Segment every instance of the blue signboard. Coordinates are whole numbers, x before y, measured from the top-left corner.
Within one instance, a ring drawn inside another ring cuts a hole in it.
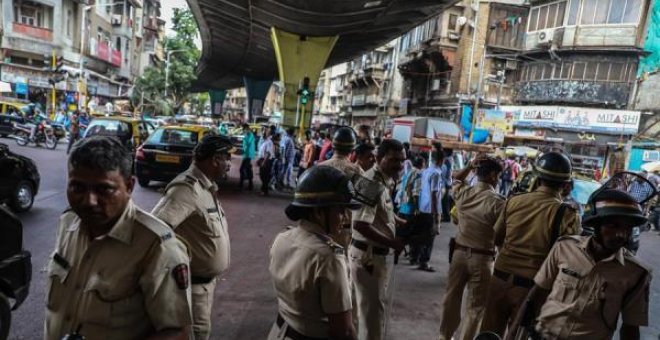
[[[27,95],[28,93],[28,85],[25,83],[16,83],[15,88],[16,95],[17,94]]]

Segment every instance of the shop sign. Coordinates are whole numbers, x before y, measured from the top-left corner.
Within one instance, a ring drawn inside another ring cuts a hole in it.
[[[486,129],[493,134],[497,131],[507,134],[513,134],[514,129],[513,126],[513,113],[499,110],[487,109],[480,109],[477,118],[477,127],[479,128]]]
[[[513,114],[514,124],[517,127],[534,128],[546,128],[567,130],[593,133],[618,134],[624,134],[629,135],[637,133],[639,126],[641,113],[637,111],[614,110],[590,108],[555,106],[502,106],[501,110]]]
[[[4,65],[2,69],[2,73],[0,77],[2,81],[16,84],[25,83],[30,86],[44,88],[52,88],[48,81],[50,74],[41,71],[30,69],[21,68],[9,65]],[[66,90],[66,82],[63,81],[56,84],[55,88],[59,90]]]
[[[25,83],[16,83],[15,90],[16,94],[27,95],[28,93],[28,85]]]
[[[517,136],[522,137],[541,138],[545,137],[545,130],[539,129],[534,129],[516,128],[515,131],[514,135]]]

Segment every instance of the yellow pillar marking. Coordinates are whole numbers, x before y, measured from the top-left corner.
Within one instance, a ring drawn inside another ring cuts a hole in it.
[[[307,37],[302,40],[300,35],[282,31],[272,26],[271,31],[271,38],[276,56],[280,81],[284,83],[285,89],[282,104],[282,126],[300,127],[299,134],[311,125],[311,114],[305,115],[305,112],[312,112],[314,98],[310,98],[306,105],[298,104],[298,89],[304,77],[308,77],[310,81],[310,91],[316,91],[318,79],[339,36],[323,37]],[[297,116],[298,105],[300,110]]]

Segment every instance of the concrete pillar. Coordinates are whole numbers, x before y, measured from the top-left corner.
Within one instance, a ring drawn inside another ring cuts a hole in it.
[[[310,127],[314,99],[309,100],[307,104],[303,105],[298,102],[298,93],[299,87],[305,77],[309,78],[310,90],[315,92],[320,75],[337,40],[338,36],[324,37],[308,37],[286,32],[273,27],[271,31],[271,39],[273,43],[277,61],[280,81],[284,83],[284,97],[282,103],[282,125],[289,127],[299,127],[299,133]]]
[[[254,117],[262,115],[264,103],[273,80],[260,80],[247,77],[243,77],[244,84],[246,91],[248,112],[246,122],[252,122]]]
[[[219,115],[223,114],[222,107],[227,95],[227,91],[225,90],[210,90],[209,95],[211,103],[211,109],[212,115]]]

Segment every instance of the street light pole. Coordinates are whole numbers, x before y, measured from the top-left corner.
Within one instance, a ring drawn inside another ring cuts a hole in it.
[[[165,84],[164,97],[166,101],[166,99],[168,95],[169,77],[169,73],[170,59],[172,53],[187,51],[187,49],[178,49],[176,50],[170,50],[166,52],[166,58],[165,79]]]
[[[472,121],[470,133],[469,138],[469,143],[472,144],[476,127],[477,116],[479,108],[479,103],[482,93],[482,87],[484,70],[484,66],[486,58],[488,42],[491,33],[496,27],[495,25],[491,25],[487,30],[485,39],[484,48],[479,65],[479,76],[478,80],[476,96],[472,114]]]

